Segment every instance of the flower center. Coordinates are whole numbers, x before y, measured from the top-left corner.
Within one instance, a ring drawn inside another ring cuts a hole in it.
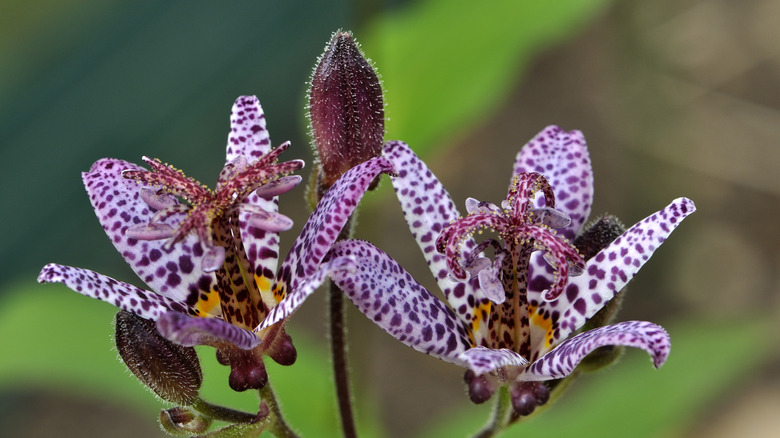
[[[150,208],[157,211],[147,224],[140,224],[129,228],[125,233],[130,237],[141,240],[155,240],[168,238],[166,250],[183,240],[191,231],[196,234],[205,250],[201,268],[206,272],[213,272],[221,266],[225,259],[225,247],[230,245],[225,240],[237,225],[238,212],[245,211],[250,213],[250,224],[266,231],[278,232],[289,229],[293,222],[288,218],[275,212],[266,211],[245,201],[248,195],[254,191],[261,197],[268,199],[293,188],[300,181],[300,177],[287,177],[288,174],[303,167],[301,159],[276,164],[277,157],[289,146],[289,141],[270,151],[250,166],[243,155],[226,164],[219,175],[216,190],[212,190],[184,174],[181,170],[155,159],[143,157],[144,162],[150,166],[151,170],[125,170],[122,177],[143,183],[154,188],[144,187],[140,188],[140,195]],[[163,222],[174,215],[186,215],[176,228]],[[178,197],[184,202],[176,202]]]
[[[446,254],[448,267],[455,278],[466,281],[469,274],[478,276],[481,290],[492,303],[489,321],[489,340],[476,340],[492,348],[511,348],[527,357],[529,345],[529,331],[527,287],[531,253],[538,250],[545,251],[545,258],[555,271],[553,285],[544,294],[545,300],[554,300],[563,292],[571,266],[575,271],[584,268],[584,261],[575,248],[564,238],[558,235],[555,229],[567,226],[571,219],[564,213],[554,208],[555,202],[553,191],[546,179],[540,174],[531,172],[516,174],[512,181],[509,192],[501,207],[485,202],[469,199],[466,204],[469,215],[450,224],[443,229],[436,242],[437,251]],[[495,239],[485,240],[469,251],[464,251],[463,242],[476,233],[486,229],[496,231],[502,243]],[[534,195],[540,191],[545,199],[545,207],[533,208]],[[481,254],[491,246],[495,254],[492,262]]]
[[[254,270],[247,256],[242,237],[242,228],[255,227],[265,232],[280,232],[292,227],[292,220],[276,212],[263,209],[259,198],[268,200],[293,188],[302,180],[299,176],[286,176],[290,173],[303,167],[303,161],[299,160],[277,163],[276,159],[290,144],[285,142],[249,165],[245,157],[239,156],[226,164],[220,173],[215,190],[211,190],[172,166],[144,157],[151,170],[125,170],[122,174],[125,178],[137,181],[147,186],[140,189],[140,197],[155,213],[148,223],[131,227],[126,230],[127,237],[144,240],[168,239],[163,248],[169,251],[191,233],[195,234],[204,250],[201,266],[204,272],[216,272],[222,316],[227,322],[250,330],[257,326],[268,309],[263,302],[261,294],[253,276]],[[184,216],[175,228],[165,220],[178,215]],[[253,193],[258,197],[250,198]]]

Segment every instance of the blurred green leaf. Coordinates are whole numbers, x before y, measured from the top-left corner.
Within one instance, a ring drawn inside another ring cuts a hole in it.
[[[0,390],[20,389],[25,387],[50,388],[90,395],[126,405],[148,417],[150,423],[156,423],[159,410],[169,406],[140,384],[119,359],[113,341],[113,319],[117,309],[105,303],[81,296],[59,285],[16,287],[0,301],[5,315],[0,321],[0,351],[4,352],[0,366]],[[323,348],[300,335],[291,333],[300,354],[295,365],[286,368],[267,360],[270,379],[289,424],[306,436],[339,436],[339,425],[329,361]],[[257,410],[259,399],[254,391],[236,393],[227,386],[229,368],[217,363],[213,347],[197,347],[205,378],[201,393],[204,399],[217,404],[253,412]],[[367,436],[383,437],[375,412],[370,405],[360,404],[358,427]]]
[[[532,0],[505,0],[482,2],[463,0],[431,0],[411,4],[407,7],[381,16],[359,38],[367,55],[372,58],[382,75],[387,105],[387,139],[400,139],[407,142],[419,153],[426,153],[486,119],[498,104],[518,82],[518,78],[534,55],[575,32],[595,14],[609,0],[561,0],[553,2],[540,2]]]
[[[769,318],[736,318],[724,321],[712,321],[696,320],[672,326],[669,332],[672,338],[672,352],[667,363],[659,371],[654,371],[646,355],[638,351],[630,351],[622,361],[600,373],[581,377],[573,389],[554,405],[525,423],[515,425],[500,436],[515,436],[520,433],[536,436],[591,436],[603,438],[682,436],[711,403],[717,402],[717,396],[750,376],[751,371],[778,353],[775,348],[756,348],[756,339],[765,339],[771,327]],[[467,436],[477,431],[487,422],[489,410],[482,406],[477,409],[448,416],[446,420],[421,436],[430,437]]]

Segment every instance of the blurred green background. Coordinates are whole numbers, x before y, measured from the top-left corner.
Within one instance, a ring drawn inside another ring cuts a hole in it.
[[[672,356],[660,371],[653,370],[644,354],[631,350],[621,363],[605,372],[583,377],[555,407],[504,434],[545,433],[549,436],[770,436],[780,428],[780,371],[778,353],[780,235],[780,1],[766,0],[555,1],[244,1],[4,1],[0,3],[0,129],[2,225],[9,233],[0,238],[0,334],[0,429],[6,436],[160,436],[156,418],[162,404],[139,385],[117,360],[111,337],[114,308],[53,285],[40,286],[33,280],[48,261],[84,267],[142,286],[102,233],[81,185],[80,173],[101,157],[111,156],[137,162],[145,154],[170,162],[209,185],[222,167],[230,106],[239,94],[256,94],[264,105],[273,142],[293,141],[285,159],[301,157],[311,164],[304,114],[306,81],[331,32],[340,28],[352,30],[384,79],[389,139],[403,139],[421,153],[461,206],[467,196],[496,201],[504,197],[513,156],[527,140],[549,123],[585,132],[597,178],[594,213],[611,212],[630,225],[683,194],[695,200],[699,211],[684,223],[632,283],[620,319],[647,319],[667,326],[673,340]],[[351,355],[359,426],[367,436],[469,436],[487,420],[489,407],[471,405],[465,394],[461,369],[402,347],[351,308]],[[326,348],[324,294],[316,294],[289,324],[300,353],[295,367],[272,367],[269,372],[291,423],[307,436],[338,436]],[[364,202],[357,234],[384,248],[433,291],[435,286],[406,227],[387,182]],[[253,394],[234,394],[225,386],[227,370],[215,364],[212,350],[202,350],[208,399],[250,409],[257,404]],[[282,198],[282,211],[296,220],[296,228],[282,238],[288,247],[306,218],[301,188]]]

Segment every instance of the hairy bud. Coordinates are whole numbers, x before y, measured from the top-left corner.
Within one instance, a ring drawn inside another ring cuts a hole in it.
[[[309,95],[309,107],[312,137],[319,159],[317,190],[319,196],[328,190],[345,171],[380,154],[384,136],[384,108],[381,85],[375,72],[358,47],[351,33],[339,31],[334,34],[330,43],[321,57],[312,77]]]
[[[129,312],[122,310],[116,315],[115,340],[118,352],[130,371],[142,382],[164,400],[185,405],[191,404],[198,396],[198,392],[202,382],[202,374],[195,348],[177,345],[162,337],[157,331],[155,323]]]
[[[584,231],[574,239],[574,245],[586,261],[593,257],[600,251],[605,248],[625,231],[625,227],[615,216],[609,215],[605,215],[586,226]]]

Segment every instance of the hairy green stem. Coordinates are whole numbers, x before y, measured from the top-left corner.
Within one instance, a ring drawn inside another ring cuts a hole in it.
[[[268,430],[277,437],[286,438],[298,438],[298,436],[290,427],[283,418],[278,402],[269,381],[259,392],[263,402],[265,403],[269,410],[268,416],[266,417],[266,421],[268,421]]]
[[[508,418],[507,418],[511,405],[511,400],[507,385],[502,385],[499,390],[492,416],[488,424],[473,437],[476,438],[489,438],[494,436],[506,427]]]
[[[348,365],[346,355],[346,336],[344,298],[343,293],[335,284],[331,283],[330,288],[329,302],[330,316],[330,330],[332,361],[339,409],[344,437],[349,438],[357,437],[352,406]]]

